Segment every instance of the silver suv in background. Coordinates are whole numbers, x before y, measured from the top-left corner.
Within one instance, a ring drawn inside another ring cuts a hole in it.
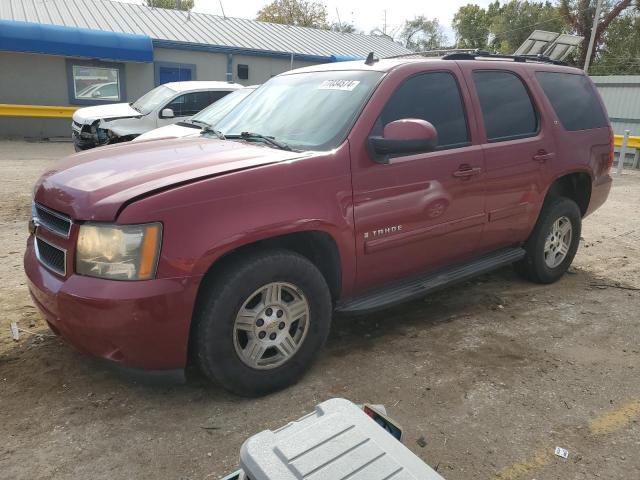
[[[216,124],[254,91],[259,85],[245,87],[235,91],[201,111],[192,117],[179,122],[152,130],[142,134],[134,139],[133,142],[165,138],[178,138],[198,136],[203,128],[215,129]]]
[[[72,126],[72,137],[76,151],[83,150],[103,145],[128,141],[145,132],[189,118],[206,107],[234,91],[244,87],[239,84],[217,81],[188,81],[186,82],[173,82],[161,85],[153,89],[133,103],[120,103],[85,107],[74,112]]]

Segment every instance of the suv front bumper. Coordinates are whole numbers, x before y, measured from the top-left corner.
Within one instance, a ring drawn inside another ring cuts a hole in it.
[[[30,294],[52,330],[78,351],[114,362],[125,368],[164,371],[184,369],[187,359],[189,332],[193,309],[201,277],[190,277],[136,281],[115,281],[70,274],[65,278],[51,272],[41,265],[35,254],[32,235],[28,241],[24,262]]]

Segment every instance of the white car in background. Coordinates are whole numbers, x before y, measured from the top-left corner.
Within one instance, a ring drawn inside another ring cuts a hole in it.
[[[214,129],[216,124],[255,90],[259,86],[255,85],[242,88],[233,92],[217,102],[209,106],[189,119],[184,120],[177,123],[161,127],[147,132],[135,138],[133,142],[164,138],[177,138],[198,136],[203,128],[206,127]]]
[[[89,149],[98,146],[132,140],[139,135],[162,126],[174,123],[188,118],[232,92],[244,88],[240,84],[217,81],[188,81],[184,82],[173,82],[158,86],[144,95],[135,102],[100,105],[81,108],[74,112],[72,126],[72,137],[76,151]]]
[[[78,98],[86,99],[117,100],[119,96],[118,86],[117,82],[105,82],[107,83],[92,84],[80,91],[77,95]]]

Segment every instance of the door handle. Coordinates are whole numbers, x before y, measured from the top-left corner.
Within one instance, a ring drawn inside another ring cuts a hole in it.
[[[552,160],[555,156],[555,153],[551,152],[547,152],[544,150],[540,150],[534,155],[533,156],[533,160],[537,161],[542,163],[548,160]]]
[[[453,172],[453,176],[457,178],[466,178],[480,174],[482,172],[482,168],[478,167],[472,167],[468,165],[460,165],[459,169]]]

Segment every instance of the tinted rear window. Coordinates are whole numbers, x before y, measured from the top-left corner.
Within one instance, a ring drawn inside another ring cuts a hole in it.
[[[585,76],[577,74],[550,72],[536,72],[536,76],[543,89],[565,129],[571,131],[599,128],[608,126],[607,118],[600,104],[593,86]]]
[[[474,71],[474,78],[483,116],[488,141],[492,142],[526,137],[536,135],[538,128],[537,116],[526,87],[518,76],[509,72],[497,71]]]

